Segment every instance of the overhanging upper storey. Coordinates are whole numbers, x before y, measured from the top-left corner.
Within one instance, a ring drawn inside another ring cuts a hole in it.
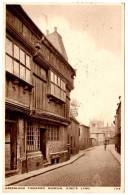
[[[29,49],[31,54],[36,62],[44,66],[43,68],[49,69],[53,70],[56,74],[59,74],[62,79],[66,81],[66,86],[71,90],[73,89],[74,77],[76,75],[75,71],[64,56],[55,47],[40,30],[34,23],[26,13],[20,5],[8,5],[10,4],[6,5],[7,10],[7,17],[6,19],[7,23],[6,27],[10,34],[12,32],[12,36],[16,36],[14,37],[23,44]]]

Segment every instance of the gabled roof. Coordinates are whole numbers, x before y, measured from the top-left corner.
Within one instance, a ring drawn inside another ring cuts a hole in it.
[[[47,33],[46,38],[47,36],[47,38],[54,46],[61,54],[68,62],[68,59],[65,48],[63,42],[61,35],[57,32],[57,27],[54,27],[54,32],[52,33],[48,33],[48,30]]]

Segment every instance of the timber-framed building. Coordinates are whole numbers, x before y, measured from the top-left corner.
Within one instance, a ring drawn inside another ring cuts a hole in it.
[[[34,23],[20,5],[6,5],[6,44],[5,53],[6,88],[5,101],[6,108],[5,127],[5,170],[7,176],[18,173],[22,173],[40,168],[46,165],[66,161],[69,157],[67,143],[67,136],[68,126],[70,123],[69,113],[70,101],[70,93],[74,86],[73,85],[75,71],[64,57],[53,45]]]

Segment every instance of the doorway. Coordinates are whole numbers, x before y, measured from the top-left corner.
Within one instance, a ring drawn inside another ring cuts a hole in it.
[[[46,143],[47,139],[46,130],[45,128],[40,128],[40,149],[43,155],[44,159],[46,159]]]
[[[16,123],[14,122],[6,122],[5,125],[5,171],[15,170],[17,167],[17,136]]]

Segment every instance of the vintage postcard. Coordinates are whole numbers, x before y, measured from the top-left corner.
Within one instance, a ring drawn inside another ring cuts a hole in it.
[[[124,23],[125,3],[103,3],[88,2],[79,3],[75,2],[69,3],[10,3],[4,3],[4,23],[5,29],[4,44],[5,50],[4,54],[5,72],[5,142],[4,151],[5,155],[4,172],[4,180],[3,191],[6,192],[111,192],[124,192],[124,102]]]

